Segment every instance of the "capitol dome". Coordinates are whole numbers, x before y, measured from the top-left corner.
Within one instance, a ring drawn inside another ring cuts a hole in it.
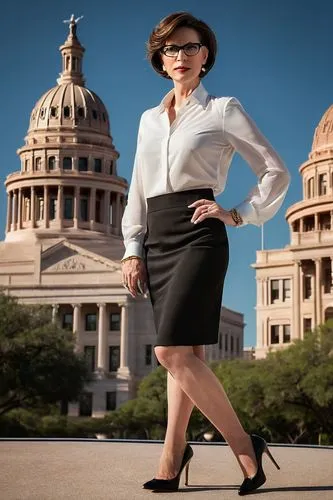
[[[37,131],[57,129],[64,127],[87,129],[103,134],[109,135],[109,122],[107,110],[99,97],[92,91],[76,83],[71,82],[69,83],[61,83],[48,91],[38,100],[31,114],[28,133],[33,133]]]
[[[329,151],[333,151],[333,106],[332,104],[324,114],[319,123],[315,131],[312,147],[312,153]]]
[[[62,238],[80,238],[80,240],[121,240],[121,221],[126,203],[127,180],[117,174],[117,162],[119,154],[114,145],[110,133],[108,113],[101,99],[92,91],[86,88],[82,67],[84,49],[76,35],[78,19],[73,14],[69,20],[69,33],[65,43],[59,47],[62,57],[62,71],[57,81],[58,85],[50,89],[38,100],[33,109],[24,145],[17,150],[21,164],[21,170],[8,175],[5,182],[7,193],[7,216],[6,241],[19,241],[31,239],[46,241]]]

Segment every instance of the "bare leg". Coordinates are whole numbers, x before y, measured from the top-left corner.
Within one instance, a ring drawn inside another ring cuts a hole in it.
[[[168,416],[167,428],[163,450],[160,461],[158,472],[155,478],[160,479],[170,479],[176,476],[180,467],[186,443],[186,430],[188,426],[189,419],[194,406],[192,401],[184,392],[175,378],[168,371],[167,378]],[[193,354],[204,362],[205,358],[205,346],[193,346]]]
[[[208,366],[194,354],[192,348],[185,346],[169,347],[156,346],[155,351],[156,355],[160,363],[171,373],[182,389],[200,410],[221,433],[230,446],[237,459],[245,477],[255,475],[257,468],[257,463],[250,437],[244,430],[220,382]]]

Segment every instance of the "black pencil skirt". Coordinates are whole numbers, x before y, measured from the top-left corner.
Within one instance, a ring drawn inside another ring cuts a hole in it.
[[[196,208],[187,208],[190,204],[199,199],[215,200],[212,189],[204,188],[170,193],[153,197],[147,199],[147,229],[144,240],[144,255],[148,278],[148,288],[152,305],[157,336],[155,346],[180,346],[212,344],[217,343],[224,280],[228,265],[229,255],[228,238],[224,222],[215,218],[208,218],[196,224],[190,222]]]

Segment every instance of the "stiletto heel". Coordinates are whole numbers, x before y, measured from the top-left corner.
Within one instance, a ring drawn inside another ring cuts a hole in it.
[[[266,453],[269,457],[276,467],[276,468],[280,470],[280,467],[279,466],[272,455],[267,446],[266,447],[265,451]]]
[[[257,435],[252,434],[250,435],[257,462],[257,472],[253,477],[249,477],[245,478],[239,489],[238,494],[241,495],[245,495],[258,488],[264,484],[266,480],[266,477],[262,467],[262,456],[265,451],[269,457],[277,468],[280,469],[279,465],[276,462],[268,449],[266,441],[261,437]]]
[[[185,485],[188,486],[189,470],[190,460],[189,460],[185,468]]]
[[[185,485],[188,485],[189,467],[190,462],[193,456],[193,450],[189,444],[186,444],[180,469],[178,473],[174,478],[170,479],[158,479],[154,478],[151,480],[143,484],[143,488],[152,490],[157,491],[174,491],[178,490],[181,474],[185,467]]]

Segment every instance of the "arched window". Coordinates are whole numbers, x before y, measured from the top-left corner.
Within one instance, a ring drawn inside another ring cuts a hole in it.
[[[325,173],[319,175],[319,195],[326,195],[327,191],[327,174]]]
[[[49,170],[54,170],[56,166],[56,161],[55,156],[50,156],[48,159],[48,166]]]
[[[70,106],[65,106],[64,109],[64,118],[70,118]]]
[[[310,198],[314,197],[314,179],[312,176],[307,182],[307,194],[308,198]]]
[[[41,157],[36,157],[35,160],[35,169],[36,171],[40,171],[41,169]]]

